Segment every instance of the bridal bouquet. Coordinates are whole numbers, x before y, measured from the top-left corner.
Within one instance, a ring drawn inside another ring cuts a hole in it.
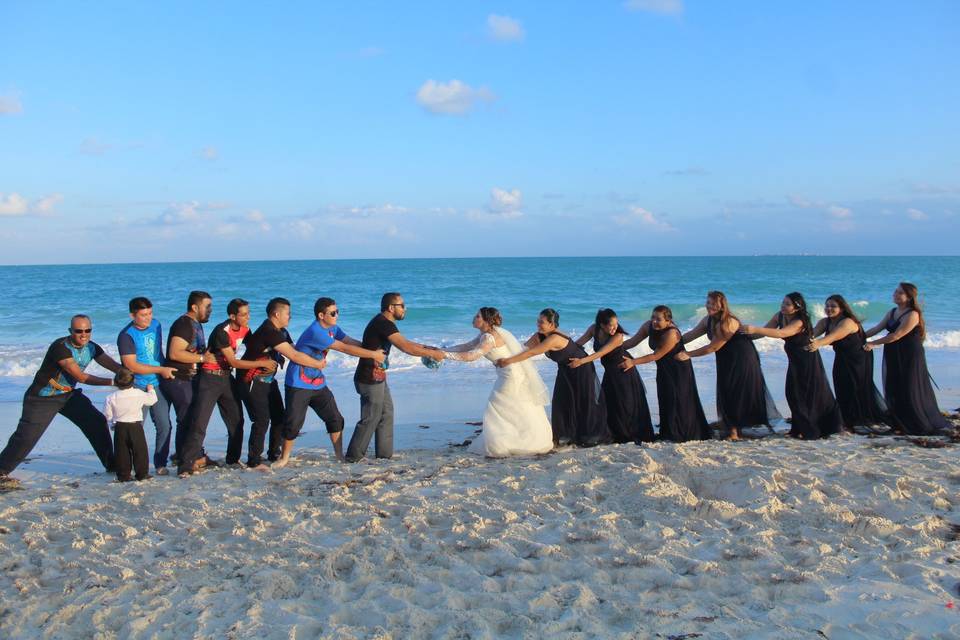
[[[439,369],[443,362],[427,356],[420,358],[423,365],[429,369],[434,370]]]

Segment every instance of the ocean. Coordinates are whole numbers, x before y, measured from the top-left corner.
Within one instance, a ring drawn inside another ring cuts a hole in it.
[[[153,300],[155,317],[167,328],[184,311],[188,291],[201,288],[213,295],[214,311],[208,329],[224,318],[228,300],[239,296],[251,302],[253,328],[263,320],[267,300],[278,295],[292,301],[291,332],[295,339],[312,320],[312,304],[318,296],[334,297],[341,311],[340,325],[348,334],[359,338],[367,322],[379,311],[379,299],[385,291],[401,291],[408,305],[407,317],[399,326],[405,337],[428,344],[451,345],[473,338],[472,318],[479,306],[495,306],[502,312],[505,326],[522,340],[534,331],[538,312],[547,306],[559,310],[561,330],[576,338],[587,327],[600,307],[613,307],[628,331],[635,331],[657,304],[668,304],[683,331],[702,318],[705,293],[713,288],[726,292],[734,311],[745,323],[764,324],[778,309],[783,295],[796,289],[805,295],[816,319],[822,316],[823,300],[832,293],[843,294],[870,327],[892,306],[891,293],[901,280],[919,285],[928,325],[927,357],[942,409],[955,409],[960,403],[960,301],[955,293],[960,279],[960,257],[870,257],[760,256],[734,257],[497,258],[219,262],[0,267],[0,406],[4,406],[0,437],[4,442],[15,426],[20,400],[52,339],[65,335],[71,314],[84,313],[92,317],[95,341],[116,357],[116,335],[128,321],[127,300],[141,294]],[[389,372],[396,408],[398,430],[407,432],[406,442],[417,444],[416,428],[436,424],[459,425],[479,419],[496,372],[485,359],[472,363],[447,362],[438,370],[427,369],[415,358],[393,352]],[[347,438],[359,411],[352,380],[355,359],[337,354],[331,356],[326,373],[347,422]],[[764,339],[758,342],[767,382],[784,416],[789,414],[782,392],[786,363],[781,340]],[[707,418],[715,419],[714,362],[710,356],[694,361]],[[87,446],[78,430],[59,418],[54,427],[62,436],[42,440],[36,451]],[[656,422],[655,365],[640,367]],[[556,365],[541,357],[535,361],[549,387],[553,384]],[[103,400],[105,389],[87,389],[96,403]],[[832,362],[832,349],[822,350],[828,372]],[[306,429],[322,428],[311,413]],[[634,352],[649,352],[644,343]]]

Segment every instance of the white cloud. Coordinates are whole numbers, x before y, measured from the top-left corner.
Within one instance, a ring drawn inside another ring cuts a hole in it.
[[[161,224],[170,226],[171,225],[185,224],[197,221],[200,217],[200,203],[195,200],[188,202],[180,202],[172,204],[166,208],[157,220]]]
[[[303,219],[295,219],[284,224],[285,228],[294,235],[304,238],[309,238],[315,233],[315,227],[311,223]]]
[[[522,192],[518,189],[506,190],[494,187],[491,191],[491,196],[487,209],[490,213],[498,215],[504,218],[514,218],[522,216]]]
[[[487,31],[490,38],[500,41],[515,42],[524,40],[525,35],[524,30],[519,20],[508,16],[502,16],[494,14],[490,14],[487,19]]]
[[[613,223],[623,226],[630,226],[639,225],[660,232],[673,232],[678,230],[667,222],[658,218],[651,212],[639,206],[631,206],[625,214],[621,215],[612,216]]]
[[[846,219],[852,217],[852,210],[848,208],[843,207],[836,205],[831,205],[827,207],[827,212],[831,217],[839,219]]]
[[[825,206],[824,203],[820,202],[811,201],[804,197],[796,194],[787,195],[787,200],[793,205],[800,208],[806,208],[821,207]]]
[[[23,113],[23,107],[18,93],[9,93],[4,95],[0,95],[0,116],[5,115],[18,115]]]
[[[0,194],[0,216],[17,216],[24,215],[29,211],[28,201],[17,193],[11,193],[7,195]]]
[[[683,0],[627,0],[623,6],[630,11],[642,11],[666,15],[679,15],[683,13],[684,9]]]
[[[58,193],[51,194],[40,198],[32,203],[18,193],[10,193],[5,196],[0,192],[0,216],[21,216],[31,213],[42,215],[48,215],[52,213],[56,205],[63,200],[63,196]]]
[[[206,146],[198,152],[199,156],[204,159],[210,161],[216,161],[219,157],[219,153],[217,148],[213,146]]]
[[[912,220],[917,221],[924,221],[929,220],[929,215],[923,211],[915,208],[909,208],[906,213],[908,217]]]
[[[266,218],[262,212],[258,210],[250,210],[244,217],[245,221],[251,224],[263,232],[268,232],[271,230],[271,226],[266,220]]]
[[[41,198],[35,202],[31,208],[32,211],[41,214],[48,214],[52,213],[56,205],[63,200],[62,194],[56,193]]]
[[[431,113],[445,115],[462,115],[467,113],[479,102],[491,102],[495,97],[485,86],[475,89],[457,79],[446,83],[439,82],[429,79],[417,90],[416,99],[419,105]]]
[[[852,220],[846,219],[836,219],[830,222],[830,229],[835,232],[842,233],[853,231],[856,226]]]

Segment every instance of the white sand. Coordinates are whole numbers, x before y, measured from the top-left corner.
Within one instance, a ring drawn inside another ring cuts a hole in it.
[[[538,459],[486,461],[457,450],[403,450],[395,459],[348,466],[334,463],[326,451],[302,450],[294,466],[272,474],[217,469],[186,480],[169,477],[121,485],[103,474],[78,476],[33,472],[22,490],[0,495],[0,638],[301,638],[666,637],[700,633],[705,638],[960,638],[960,546],[949,524],[960,523],[958,448],[924,449],[901,439],[847,437],[809,444],[773,437],[761,441],[613,446],[555,453]]]

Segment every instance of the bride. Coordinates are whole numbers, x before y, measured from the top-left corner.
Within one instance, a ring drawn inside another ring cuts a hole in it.
[[[497,368],[497,380],[490,395],[483,417],[482,434],[471,443],[469,451],[490,457],[502,457],[546,453],[553,448],[552,431],[544,406],[550,403],[547,388],[532,364],[528,361],[517,366]],[[501,327],[502,319],[498,309],[482,306],[473,319],[473,325],[481,333],[471,341],[445,350],[446,360],[472,361],[484,357],[492,363],[521,352],[522,347],[513,335]]]

